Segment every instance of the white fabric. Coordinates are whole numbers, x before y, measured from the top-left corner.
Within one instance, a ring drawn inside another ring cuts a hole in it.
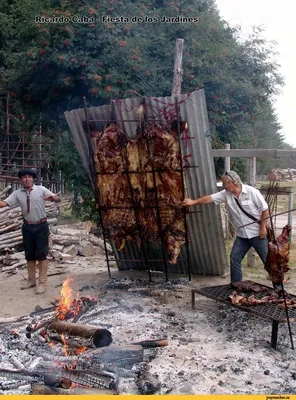
[[[243,213],[235,201],[235,196],[231,193],[225,190],[222,191],[211,195],[211,197],[216,205],[223,202],[227,203],[228,209],[229,217],[236,230],[236,235],[242,238],[251,238],[259,236],[260,225],[256,222],[244,228],[238,228],[238,227],[254,221]],[[268,209],[268,205],[261,194],[259,190],[251,186],[242,184],[242,190],[238,199],[243,209],[257,219],[261,219],[262,212]]]

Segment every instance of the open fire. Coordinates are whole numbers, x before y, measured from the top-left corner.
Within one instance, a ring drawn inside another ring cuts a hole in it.
[[[61,296],[54,308],[35,312],[32,319],[26,328],[25,337],[31,340],[27,343],[22,343],[21,337],[23,328],[15,331],[15,336],[20,338],[20,347],[38,356],[34,362],[27,365],[14,359],[14,366],[18,369],[0,368],[0,376],[13,381],[16,386],[26,382],[30,384],[32,394],[62,394],[93,393],[114,394],[118,393],[118,380],[121,374],[133,376],[135,374],[131,370],[144,361],[144,347],[167,346],[167,341],[148,341],[122,346],[110,346],[112,342],[111,332],[107,328],[79,323],[77,321],[88,313],[95,312],[98,301],[94,298],[74,296],[71,284],[73,279],[69,278],[62,284]]]

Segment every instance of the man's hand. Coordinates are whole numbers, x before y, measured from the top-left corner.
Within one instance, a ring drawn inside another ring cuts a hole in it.
[[[190,207],[194,205],[195,205],[195,204],[194,200],[193,200],[189,198],[185,198],[181,204],[181,207]]]
[[[261,227],[260,228],[259,235],[261,239],[265,239],[267,235],[267,230],[265,226]]]
[[[60,202],[60,197],[57,195],[50,195],[48,196],[47,196],[44,198],[46,202],[47,201],[56,202]]]

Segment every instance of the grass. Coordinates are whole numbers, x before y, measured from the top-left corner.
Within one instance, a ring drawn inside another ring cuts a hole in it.
[[[278,195],[277,202],[278,213],[279,212],[288,210],[288,195]],[[293,208],[296,208],[296,182],[279,182],[279,186],[282,187],[292,187],[294,190],[295,196],[294,194],[293,201]],[[256,182],[256,186],[259,190],[261,186],[269,187],[269,182],[267,181],[258,181],[260,182]]]
[[[243,268],[243,273],[244,279],[257,280],[269,280],[268,274],[265,270],[262,262],[256,252],[255,264],[254,268],[247,265],[247,255],[243,260],[242,264]],[[296,243],[292,243],[290,250],[290,260],[289,265],[291,269],[285,276],[285,279],[290,282],[296,282]],[[227,260],[229,260],[232,246],[234,240],[225,240],[225,246],[226,250]]]

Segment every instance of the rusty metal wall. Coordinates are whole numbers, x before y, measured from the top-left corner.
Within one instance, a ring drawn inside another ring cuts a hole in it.
[[[189,126],[188,132],[182,135],[181,143],[182,153],[185,157],[186,163],[190,168],[185,169],[185,179],[188,196],[194,198],[216,192],[216,179],[213,160],[209,127],[204,90],[200,90],[178,96],[177,101],[181,117]],[[227,264],[220,211],[219,207],[211,204],[192,208],[191,212],[187,217],[190,242],[189,246],[191,271],[193,275],[223,275],[227,268]],[[89,120],[106,120],[99,123],[104,124],[114,117],[118,126],[122,128],[129,137],[136,137],[137,122],[120,122],[124,120],[137,120],[136,112],[143,99],[138,97],[128,99],[114,100],[110,106],[94,107],[87,109]],[[71,131],[84,168],[89,175],[91,170],[90,165],[92,161],[92,151],[89,147],[87,136],[82,127],[82,123],[85,119],[85,109],[79,109],[64,113]],[[173,119],[176,114],[175,98],[171,97],[157,98],[156,97],[145,98],[145,113],[149,121]],[[119,269],[140,269],[144,266],[137,262],[122,262],[123,259],[135,260],[141,257],[135,243],[127,242],[124,250],[118,253],[113,246]],[[169,272],[188,274],[187,261],[179,261],[175,266],[169,265]],[[152,258],[161,253],[161,246],[157,243],[150,246],[150,254]],[[150,266],[152,270],[163,271],[164,266],[160,263]],[[183,260],[187,257],[185,245],[183,245],[179,258]]]

